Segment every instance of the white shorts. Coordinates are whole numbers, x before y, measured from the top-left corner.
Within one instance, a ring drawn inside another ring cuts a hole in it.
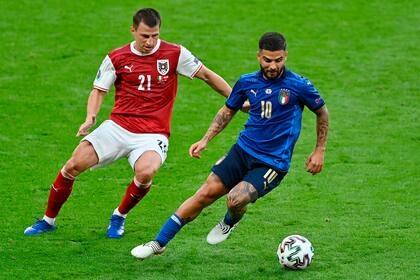
[[[106,120],[97,128],[81,140],[90,142],[93,146],[98,156],[99,160],[98,164],[92,167],[93,169],[107,165],[123,157],[127,157],[130,165],[134,170],[134,165],[138,158],[146,151],[155,151],[161,156],[161,164],[163,164],[167,156],[168,144],[168,140],[166,136],[161,134],[147,134],[149,133],[139,134],[130,132],[120,126],[111,120]]]

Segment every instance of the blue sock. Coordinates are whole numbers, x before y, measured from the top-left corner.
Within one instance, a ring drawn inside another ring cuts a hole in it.
[[[181,218],[174,213],[166,222],[163,226],[158,234],[155,239],[162,247],[167,245],[167,243],[169,243],[185,224],[185,223],[182,218]]]
[[[232,217],[229,213],[229,211],[227,211],[224,218],[224,223],[230,226],[232,226],[237,223],[241,220],[242,216],[238,218],[236,217]]]

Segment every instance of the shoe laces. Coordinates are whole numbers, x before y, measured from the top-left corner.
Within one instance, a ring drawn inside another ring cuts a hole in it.
[[[224,222],[225,221],[220,221],[218,225],[221,230],[223,234],[227,234],[231,229],[232,227]]]
[[[160,252],[162,249],[162,248],[158,242],[153,240],[154,241],[151,241],[145,244],[144,246],[148,246],[148,247],[152,248],[153,252],[156,253]]]

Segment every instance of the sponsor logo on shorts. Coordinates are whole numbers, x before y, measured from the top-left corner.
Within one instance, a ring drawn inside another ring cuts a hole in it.
[[[162,140],[157,140],[159,148],[160,148],[163,154],[166,154],[167,152],[167,145],[165,144],[164,143]]]
[[[264,183],[264,189],[267,189],[269,183],[270,184],[278,175],[278,173],[272,169],[269,169],[265,174],[264,176],[263,176],[265,180]]]

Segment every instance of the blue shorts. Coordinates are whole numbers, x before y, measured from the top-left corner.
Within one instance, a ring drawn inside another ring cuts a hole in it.
[[[257,189],[258,197],[262,197],[279,185],[281,181],[287,173],[287,172],[276,170],[269,166],[265,163],[253,157],[244,151],[238,144],[234,144],[226,156],[220,160],[212,167],[212,171],[219,177],[227,189],[230,190],[242,181],[250,183]]]

